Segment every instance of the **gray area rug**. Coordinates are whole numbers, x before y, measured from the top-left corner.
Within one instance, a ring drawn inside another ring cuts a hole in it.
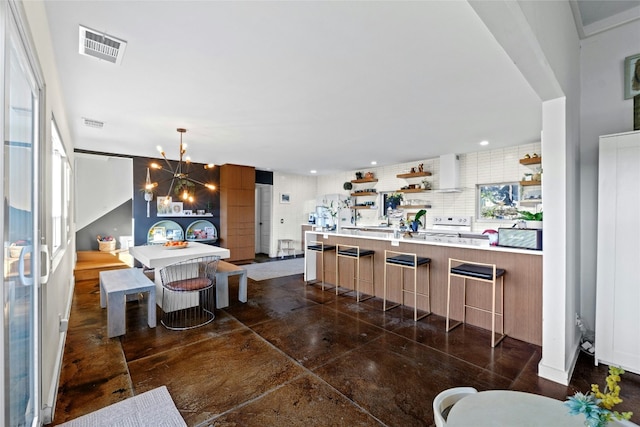
[[[278,261],[274,261],[244,265],[241,267],[246,269],[249,278],[253,280],[258,281],[287,276],[298,274],[302,274],[304,271],[304,257],[299,258],[289,259]]]
[[[135,396],[59,425],[66,427],[140,427],[160,426],[167,427],[179,426],[183,427],[187,426],[176,407],[166,387],[166,385]]]

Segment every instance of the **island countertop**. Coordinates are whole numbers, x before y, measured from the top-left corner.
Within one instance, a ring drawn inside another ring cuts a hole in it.
[[[338,233],[317,230],[305,231],[305,280],[312,281],[321,277],[321,253],[309,250],[307,246],[321,241],[324,245],[357,245],[363,250],[374,250],[374,256],[360,260],[361,292],[383,299],[385,271],[387,275],[387,300],[413,308],[413,298],[403,298],[401,283],[413,288],[413,274],[396,267],[385,268],[385,251],[397,251],[430,258],[429,269],[421,268],[417,271],[419,292],[429,294],[429,298],[417,298],[417,309],[445,317],[447,310],[448,269],[450,258],[479,263],[493,264],[506,271],[504,280],[504,318],[506,335],[536,345],[542,345],[542,271],[543,251],[491,246],[487,239],[470,239],[457,242],[431,241],[420,238],[396,238],[390,230],[372,231],[355,228],[343,228]],[[336,256],[335,251],[324,253],[324,276],[327,284],[339,284],[340,288],[353,288],[356,264],[351,260]],[[467,284],[467,300],[483,307],[491,307],[491,293],[490,284],[471,280]],[[462,319],[463,279],[453,277],[451,283],[451,317],[457,320]],[[491,316],[476,310],[467,310],[466,323],[490,330]],[[336,262],[340,262],[339,277],[336,278]],[[451,334],[460,333],[455,329]]]
[[[543,254],[543,251],[496,246],[491,246],[488,239],[476,238],[463,238],[449,237],[427,236],[427,232],[421,230],[417,233],[413,233],[413,237],[405,237],[401,231],[397,236],[395,228],[390,227],[376,226],[344,226],[338,231],[331,231],[309,230],[315,234],[355,237],[364,239],[383,240],[388,240],[394,242],[403,242],[427,245],[442,246],[457,248],[468,248],[498,252],[517,253],[540,256]]]

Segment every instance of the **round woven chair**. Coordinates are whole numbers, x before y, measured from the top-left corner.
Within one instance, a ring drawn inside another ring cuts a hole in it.
[[[215,276],[220,256],[206,256],[178,262],[163,267],[159,270],[162,286],[162,297],[161,301],[163,313],[161,324],[171,330],[185,330],[195,328],[209,323],[215,319]]]

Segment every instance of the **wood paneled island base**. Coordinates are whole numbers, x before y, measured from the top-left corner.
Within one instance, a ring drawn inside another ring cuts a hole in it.
[[[431,311],[435,314],[445,317],[447,306],[447,271],[449,258],[463,259],[476,262],[494,264],[507,271],[504,277],[504,314],[505,334],[510,337],[541,346],[542,342],[542,258],[541,252],[497,247],[439,243],[420,240],[403,239],[395,240],[365,236],[357,236],[310,231],[306,240],[321,240],[327,245],[357,245],[364,249],[375,250],[373,259],[363,259],[360,272],[364,280],[370,280],[370,262],[374,263],[373,289],[362,290],[367,293],[372,292],[377,298],[383,298],[384,262],[384,250],[390,250],[414,253],[418,256],[431,258]],[[467,303],[491,309],[491,284],[471,281],[467,285]],[[462,278],[452,278],[451,315],[452,319],[462,319],[463,293]],[[390,269],[387,273],[387,300],[401,303],[400,275],[403,269]],[[467,310],[466,323],[491,330],[491,315],[477,310]],[[316,262],[316,252],[306,251],[305,281],[321,277],[320,262]],[[340,283],[343,288],[353,283],[354,271],[351,263],[340,261]],[[326,283],[336,284],[336,256],[326,256],[324,262]],[[427,282],[426,269],[418,272],[418,292],[423,292]],[[427,310],[426,301],[418,299],[418,310]],[[411,283],[414,278],[405,276],[405,283]],[[410,299],[405,299],[405,305],[413,308]],[[450,334],[457,334],[454,329]]]

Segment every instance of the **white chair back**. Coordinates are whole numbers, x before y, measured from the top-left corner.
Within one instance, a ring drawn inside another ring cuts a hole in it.
[[[436,427],[446,427],[446,420],[448,413],[453,405],[465,396],[472,394],[477,393],[476,389],[472,387],[458,387],[445,390],[438,394],[433,401],[433,405],[434,419]]]

